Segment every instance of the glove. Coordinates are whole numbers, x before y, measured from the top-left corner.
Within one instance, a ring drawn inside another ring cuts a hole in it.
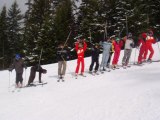
[[[71,52],[75,50],[74,48],[70,50]]]
[[[26,69],[27,69],[27,66],[23,67]]]
[[[133,49],[134,45],[132,42],[130,45]]]

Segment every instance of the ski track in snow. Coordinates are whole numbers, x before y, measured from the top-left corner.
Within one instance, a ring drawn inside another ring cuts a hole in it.
[[[12,91],[14,88],[15,74],[14,70],[11,74],[10,85],[11,87],[9,88],[9,71],[1,71],[0,74],[1,77],[0,82],[0,120],[160,120],[160,66],[160,62],[155,62],[151,64],[146,64],[142,67],[138,66],[133,66],[130,68],[125,69],[121,68],[118,70],[113,70],[110,72],[106,72],[103,74],[93,76],[87,73],[91,60],[90,57],[85,59],[86,69],[86,73],[87,77],[83,77],[79,76],[77,80],[72,74],[75,70],[76,64],[76,60],[70,61],[68,63],[67,73],[65,78],[65,82],[57,82],[57,63],[43,66],[49,73],[42,75],[42,79],[44,82],[48,82],[48,84],[41,86],[17,89],[13,93]],[[160,59],[160,54],[156,44],[154,46],[155,50],[155,54],[153,59],[157,60]],[[25,72],[24,75],[24,82],[27,83],[30,71],[30,68],[28,68],[26,73],[27,77],[25,81]],[[134,62],[134,56],[135,48],[132,53],[131,61],[129,62]],[[123,56],[123,51],[121,51],[120,64]],[[35,79],[35,81],[38,81],[38,74]]]

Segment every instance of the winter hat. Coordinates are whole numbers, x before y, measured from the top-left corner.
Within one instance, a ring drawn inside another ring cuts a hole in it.
[[[147,36],[145,32],[143,33],[142,34],[143,39],[144,38],[148,37]]]
[[[21,54],[16,54],[15,58],[18,60],[21,58],[20,55]]]
[[[121,40],[117,37],[116,40],[117,41]]]
[[[151,30],[147,33],[152,36],[153,36],[153,31]]]

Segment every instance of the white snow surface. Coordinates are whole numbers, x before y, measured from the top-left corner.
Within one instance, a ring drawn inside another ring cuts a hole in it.
[[[68,61],[67,74],[66,72],[65,82],[57,83],[57,70],[58,64],[53,64],[41,66],[48,70],[47,74],[41,76],[44,82],[48,82],[48,84],[41,86],[25,88],[20,89],[20,91],[10,92],[14,89],[15,75],[15,71],[12,71],[11,76],[9,89],[9,71],[1,71],[0,74],[0,120],[160,120],[160,62],[155,62],[150,64],[146,64],[142,67],[138,66],[132,66],[131,68],[125,69],[113,70],[109,73],[106,72],[97,76],[93,76],[87,73],[91,60],[91,58],[85,58],[85,69],[87,77],[80,77],[76,80],[73,76],[76,65],[76,60]],[[157,44],[154,45],[155,52],[153,60],[160,60],[160,55],[159,50]],[[26,80],[25,77],[25,72],[24,75],[24,81],[26,85],[30,72],[30,68],[28,68],[26,72]],[[138,50],[133,49],[132,56],[130,62],[134,62],[135,51],[137,56]],[[122,50],[120,58],[119,63],[120,65],[123,54]],[[37,82],[38,80],[38,73],[34,81]]]

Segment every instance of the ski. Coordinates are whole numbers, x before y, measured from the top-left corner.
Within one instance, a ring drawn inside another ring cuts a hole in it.
[[[84,77],[88,77],[86,75],[78,74],[80,75],[75,75],[75,79],[78,79],[78,76]]]
[[[16,88],[11,91],[12,93],[16,92],[20,92],[20,89],[22,88]]]
[[[66,81],[62,78],[60,78],[56,81],[59,82],[61,81],[64,82]]]
[[[33,87],[36,87],[42,85],[42,86],[48,83],[46,82],[42,82],[44,83],[35,83],[37,84],[33,83],[34,84],[27,85],[21,88]]]

